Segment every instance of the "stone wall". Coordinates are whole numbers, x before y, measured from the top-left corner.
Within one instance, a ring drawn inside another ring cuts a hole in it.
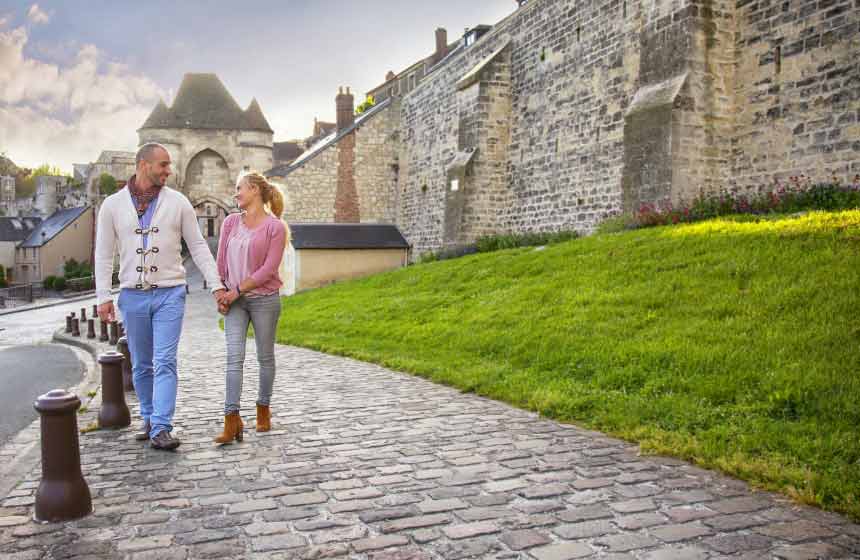
[[[620,179],[623,166],[623,112],[635,90],[638,73],[638,25],[622,16],[622,2],[538,1],[530,2],[497,25],[490,33],[426,77],[423,83],[403,100],[402,119],[404,143],[400,161],[404,189],[400,204],[401,228],[418,253],[443,247],[448,169],[458,150],[460,131],[472,127],[468,111],[460,111],[466,92],[458,92],[456,83],[507,43],[509,51],[500,53],[506,69],[489,66],[480,74],[478,88],[491,96],[479,94],[479,100],[503,108],[507,103],[511,113],[487,121],[485,148],[505,152],[504,157],[494,156],[506,169],[501,182],[489,181],[471,196],[492,202],[487,211],[496,212],[505,205],[500,217],[471,217],[487,210],[464,209],[461,242],[469,242],[482,233],[571,229],[590,231],[599,221],[621,209]],[[476,175],[482,170],[485,150],[477,150],[470,172]],[[502,85],[493,74],[501,70],[510,74],[510,85]],[[480,227],[480,219],[490,227]],[[626,18],[635,17],[631,9]]]
[[[343,173],[351,172],[358,197],[358,217],[362,223],[390,223],[394,221],[397,175],[396,157],[397,149],[396,124],[397,114],[391,105],[381,109],[356,127],[351,133],[313,155],[308,160],[292,170],[284,177],[273,177],[273,181],[283,184],[286,196],[286,219],[291,222],[334,222],[339,170]],[[353,158],[347,157],[343,150],[352,151]],[[351,170],[340,168],[343,164],[350,166]]]
[[[398,120],[398,106],[390,106],[360,125],[355,134],[354,174],[356,189],[358,194],[360,218],[362,223],[395,223],[395,204],[398,174],[397,165],[398,138],[397,134]]]
[[[275,181],[283,185],[285,194],[285,212],[284,219],[289,222],[334,222],[334,209],[337,186],[337,168],[338,156],[336,148],[329,148],[318,154],[300,167],[291,172],[284,178],[274,177]]]
[[[835,175],[847,180],[860,170],[860,7],[855,0],[738,0],[605,0],[533,0],[499,23],[486,36],[433,71],[402,102],[400,168],[397,221],[416,253],[469,242],[484,233],[574,229],[586,234],[608,216],[637,210],[642,204],[682,203],[702,193],[772,185],[774,179],[803,173],[821,181]],[[466,191],[451,194],[451,168],[461,157],[464,144],[478,148],[464,172]],[[457,86],[478,68],[472,89]],[[504,178],[497,182],[495,161],[505,166]],[[470,135],[478,130],[483,147]]]
[[[732,173],[739,187],[747,189],[770,184],[774,178],[785,179],[793,175],[805,174],[816,180],[828,180],[835,175],[844,181],[860,172],[860,28],[860,4],[855,0],[786,1],[762,0],[739,0],[737,4],[739,65],[734,101],[737,107],[737,129]]]

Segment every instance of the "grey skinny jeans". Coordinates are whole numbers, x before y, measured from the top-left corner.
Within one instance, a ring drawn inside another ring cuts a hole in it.
[[[243,380],[243,367],[245,358],[248,327],[249,323],[253,325],[259,368],[259,391],[257,404],[269,406],[272,393],[275,374],[275,361],[274,346],[276,329],[281,310],[281,302],[278,293],[266,296],[249,298],[242,296],[232,304],[224,320],[227,354],[225,404],[225,415],[239,411]]]

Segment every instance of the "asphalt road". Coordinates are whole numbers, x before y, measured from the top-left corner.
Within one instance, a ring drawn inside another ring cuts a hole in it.
[[[33,403],[36,397],[50,390],[58,388],[67,389],[78,385],[83,378],[84,369],[76,351],[65,345],[51,343],[53,332],[65,325],[64,317],[71,311],[78,313],[85,306],[89,317],[94,299],[67,303],[42,309],[30,310],[0,316],[0,446],[39,416],[33,408]]]
[[[84,374],[84,367],[73,350],[66,346],[57,344],[41,344],[9,347],[0,349],[0,405],[0,446],[39,416],[32,405],[36,397],[50,390],[58,388],[67,389],[80,383]]]

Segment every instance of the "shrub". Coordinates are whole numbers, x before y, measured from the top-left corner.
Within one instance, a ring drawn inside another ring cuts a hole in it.
[[[661,204],[642,204],[632,219],[628,218],[628,226],[633,228],[693,222],[729,215],[748,214],[753,215],[776,214],[787,214],[810,210],[822,210],[833,211],[860,208],[860,175],[856,176],[852,184],[844,185],[835,177],[832,182],[813,184],[806,176],[792,176],[787,184],[776,182],[773,188],[761,194],[749,195],[737,195],[726,192],[698,196],[688,206],[674,207],[668,201]]]
[[[75,278],[78,277],[79,264],[73,257],[65,262],[63,270],[64,272],[63,276],[67,279]]]
[[[49,275],[44,278],[42,282],[44,288],[47,289],[53,289],[54,285],[55,282],[57,277],[52,275]]]
[[[354,112],[356,116],[363,114],[365,112],[374,106],[375,106],[375,98],[371,95],[367,95],[366,100],[362,103],[357,106]]]
[[[58,291],[62,291],[65,290],[66,286],[66,279],[63,277],[56,277],[54,280],[53,285],[53,289]]]

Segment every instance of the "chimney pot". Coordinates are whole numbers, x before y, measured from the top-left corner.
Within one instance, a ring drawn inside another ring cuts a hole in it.
[[[447,30],[444,28],[437,28],[435,32],[436,46],[436,50],[434,54],[434,62],[437,62],[446,56],[448,53]]]
[[[355,120],[355,115],[354,98],[350,91],[348,86],[345,93],[341,87],[336,98],[336,118],[337,130],[339,131],[352,125]]]

